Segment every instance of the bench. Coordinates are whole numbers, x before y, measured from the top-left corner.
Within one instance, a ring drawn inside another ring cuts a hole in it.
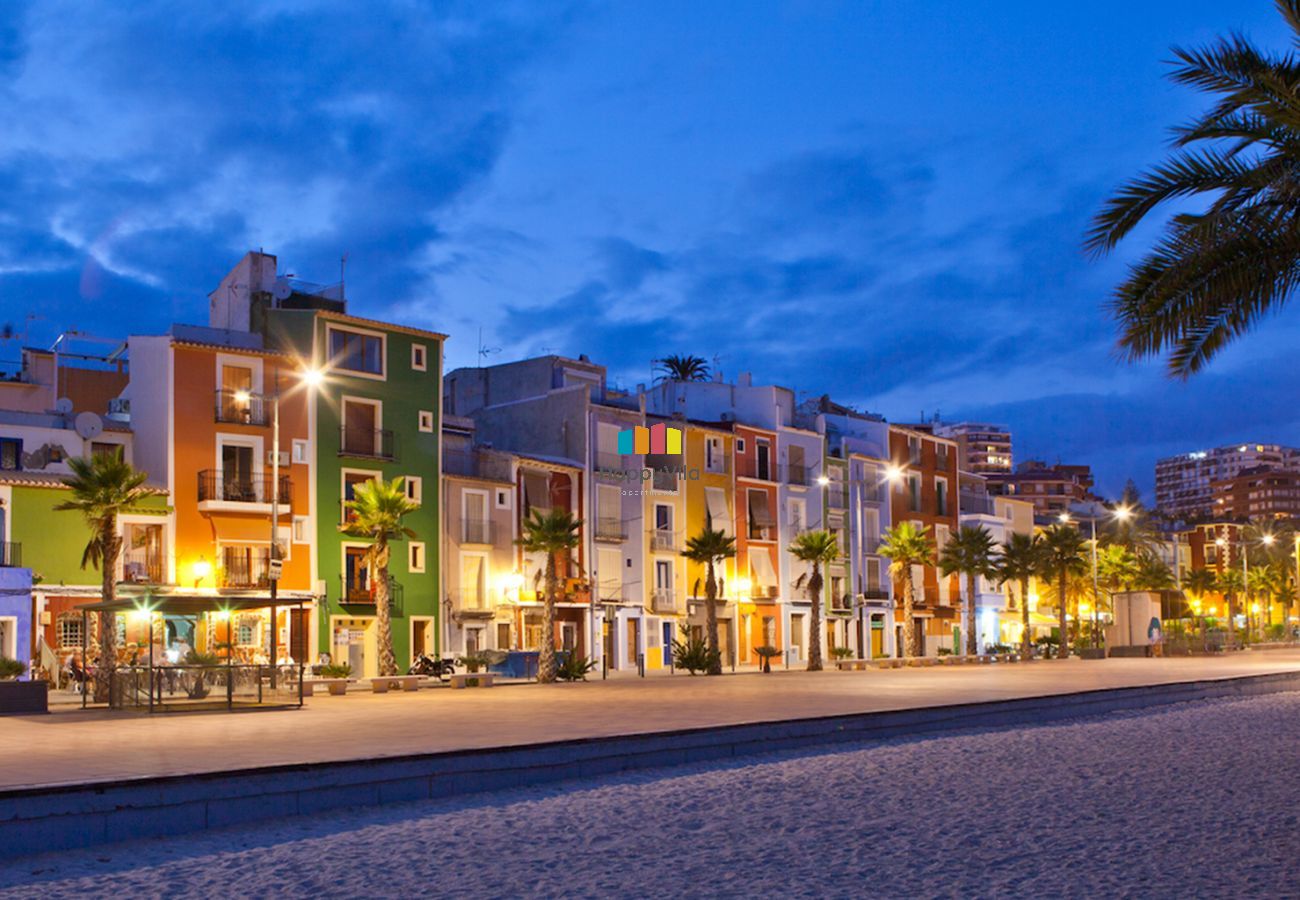
[[[836,668],[843,671],[854,670],[867,670],[870,661],[863,659],[837,659],[835,663]]]
[[[345,695],[349,679],[335,678],[303,678],[302,683],[302,697],[309,697],[314,696],[314,688],[318,686],[325,686],[331,695]]]
[[[400,675],[398,676],[377,676],[370,679],[371,688],[374,693],[385,693],[392,689],[400,689],[404,691],[418,691],[421,675]]]
[[[463,689],[471,686],[492,687],[496,674],[481,672],[479,673],[458,673],[450,675],[450,686],[454,689]]]

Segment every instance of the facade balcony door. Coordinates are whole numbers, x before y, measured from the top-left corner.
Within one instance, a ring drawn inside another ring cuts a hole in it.
[[[221,448],[222,478],[221,500],[252,502],[256,500],[255,467],[254,450],[252,446],[236,444],[223,444]]]

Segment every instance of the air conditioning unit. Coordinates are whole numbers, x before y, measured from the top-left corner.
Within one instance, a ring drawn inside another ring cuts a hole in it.
[[[280,451],[279,456],[279,465],[282,467],[288,467],[290,464],[290,453],[286,451]],[[266,460],[268,465],[274,464],[275,459],[275,455],[274,451],[266,451]]]

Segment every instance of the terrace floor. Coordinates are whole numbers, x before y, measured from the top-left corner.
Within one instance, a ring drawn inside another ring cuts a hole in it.
[[[457,691],[442,689],[376,695],[354,688],[346,697],[309,697],[303,709],[239,712],[127,714],[62,707],[50,715],[0,718],[0,789],[123,780],[298,763],[406,755],[692,728],[944,705],[1300,670],[1300,650],[1270,650],[1197,658],[1081,660],[825,673],[779,671],[708,678],[683,675],[554,685],[527,684]]]

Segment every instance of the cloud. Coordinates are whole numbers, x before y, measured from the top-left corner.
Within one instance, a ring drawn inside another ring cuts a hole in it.
[[[244,250],[260,246],[278,254],[287,267],[310,280],[329,280],[349,253],[350,285],[374,313],[411,301],[427,285],[429,260],[455,204],[488,179],[511,132],[511,106],[521,74],[549,52],[566,28],[568,8],[498,7],[489,12],[474,4],[233,3],[179,8],[169,4],[93,5],[54,2],[0,14],[0,115],[9,125],[0,137],[0,223],[13,227],[0,242],[0,296],[11,297],[23,286],[15,275],[32,271],[76,272],[88,263],[140,288],[141,298],[157,290],[187,295],[183,318],[203,318],[205,293]]]

